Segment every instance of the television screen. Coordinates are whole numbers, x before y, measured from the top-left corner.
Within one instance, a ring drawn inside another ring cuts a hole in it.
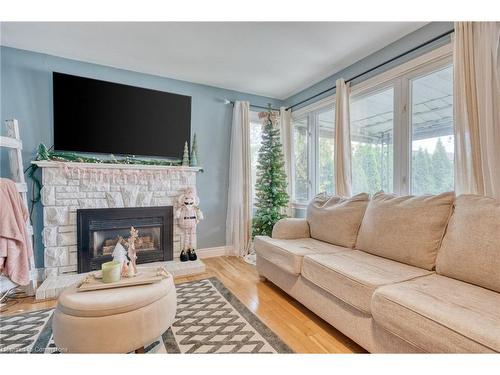
[[[185,141],[190,141],[191,97],[154,90],[86,78],[53,72],[54,150],[64,151],[176,158],[182,158]]]

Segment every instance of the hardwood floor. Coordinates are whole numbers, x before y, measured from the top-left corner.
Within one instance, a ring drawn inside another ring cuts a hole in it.
[[[297,353],[365,353],[366,351],[323,320],[269,282],[264,282],[260,280],[254,266],[245,263],[242,259],[235,257],[216,257],[216,258],[203,259],[208,269],[205,273],[192,276],[175,278],[176,283],[196,280],[215,276],[244,304],[253,312],[273,331]],[[55,300],[35,302],[32,297],[22,297],[9,300],[6,310],[2,310],[2,315],[13,314],[21,312],[49,308],[55,305]]]

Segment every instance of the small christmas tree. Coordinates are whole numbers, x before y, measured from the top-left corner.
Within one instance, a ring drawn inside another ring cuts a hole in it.
[[[186,141],[185,143],[183,156],[182,165],[183,166],[188,166],[190,165],[189,156],[189,151],[188,142]]]
[[[274,224],[279,220],[285,217],[284,211],[288,204],[289,198],[286,190],[287,186],[283,155],[279,129],[273,127],[273,114],[269,106],[263,127],[262,134],[262,143],[258,157],[256,189],[256,205],[257,209],[253,221],[253,236],[260,235],[271,235]]]
[[[193,167],[198,166],[198,149],[197,142],[196,133],[194,133],[191,150],[191,156],[190,165],[193,166]]]

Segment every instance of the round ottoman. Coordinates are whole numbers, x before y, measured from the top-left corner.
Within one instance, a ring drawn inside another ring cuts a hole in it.
[[[52,322],[53,334],[55,343],[62,352],[77,353],[127,353],[133,351],[144,352],[144,345],[152,342],[166,331],[173,323],[176,312],[176,292],[172,275],[164,280],[151,284],[94,291],[76,292],[76,285],[69,288],[62,292],[58,299]]]

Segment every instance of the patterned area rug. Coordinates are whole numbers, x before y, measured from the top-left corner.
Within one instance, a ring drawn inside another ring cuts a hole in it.
[[[172,326],[159,338],[145,347],[146,353],[292,353],[291,349],[251,312],[230,292],[215,277],[198,281],[188,282],[176,285],[177,293],[177,316]],[[59,353],[52,336],[51,321],[53,309],[49,309],[8,316],[0,318],[0,353]]]

